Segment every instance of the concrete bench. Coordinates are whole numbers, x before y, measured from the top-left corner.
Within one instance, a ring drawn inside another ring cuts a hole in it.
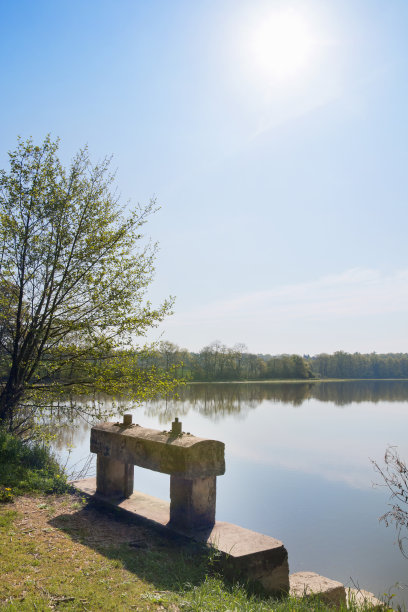
[[[132,414],[124,415],[122,423],[101,423],[91,428],[90,451],[97,454],[97,466],[96,491],[104,496],[129,498],[133,493],[134,465],[170,475],[170,525],[191,529],[213,526],[215,522],[216,492],[216,477],[225,473],[224,443],[214,440],[204,439],[182,432],[182,425],[176,418],[172,425],[171,431],[159,431],[132,424]]]
[[[170,431],[159,431],[132,424],[132,415],[124,415],[123,422],[98,424],[91,429],[91,451],[97,454],[97,477],[74,482],[76,488],[84,494],[109,507],[113,507],[128,515],[147,521],[150,525],[193,540],[199,544],[216,547],[224,576],[250,584],[255,588],[271,594],[280,594],[289,592],[289,578],[288,555],[286,549],[281,541],[229,523],[215,521],[216,493],[216,477],[225,473],[224,443],[218,441],[201,438],[182,432],[182,426],[176,417]],[[170,475],[170,503],[133,490],[134,465]]]
[[[73,483],[81,493],[93,498],[100,503],[142,520],[147,520],[152,526],[185,536],[199,543],[216,548],[225,576],[270,594],[284,594],[289,592],[296,597],[318,595],[332,606],[345,606],[346,592],[342,584],[311,572],[299,572],[289,577],[288,555],[282,541],[227,522],[215,522],[216,491],[216,477],[225,473],[224,444],[218,441],[200,438],[182,432],[182,426],[176,417],[170,431],[159,431],[132,424],[132,415],[124,415],[122,423],[103,423],[91,428],[90,452],[97,453],[97,477],[84,479]],[[134,465],[170,475],[170,503],[139,492],[133,492]],[[370,592],[349,593],[348,598],[358,605],[370,605],[372,609],[382,609],[382,604]]]

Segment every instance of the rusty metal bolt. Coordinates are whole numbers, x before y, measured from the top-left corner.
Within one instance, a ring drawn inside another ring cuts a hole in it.
[[[181,434],[182,432],[182,424],[183,423],[179,422],[178,417],[175,417],[175,419],[172,423],[172,427],[171,431],[172,435],[176,435],[177,436]]]
[[[130,427],[132,424],[132,414],[124,414],[123,417],[123,425],[126,427]]]

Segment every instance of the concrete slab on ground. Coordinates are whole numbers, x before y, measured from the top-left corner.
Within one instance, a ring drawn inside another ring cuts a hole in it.
[[[326,604],[337,606],[346,605],[346,594],[344,585],[337,581],[324,577],[313,572],[307,572],[303,571],[290,575],[290,594],[295,597],[309,597],[317,594]]]
[[[73,486],[83,494],[110,508],[114,508],[134,518],[146,521],[153,527],[183,536],[202,544],[215,547],[220,555],[220,559],[224,573],[228,578],[248,581],[268,593],[289,592],[289,572],[287,551],[282,543],[276,539],[233,524],[222,522],[217,522],[211,527],[202,529],[184,530],[179,527],[175,527],[170,524],[170,504],[162,500],[140,492],[135,492],[128,498],[119,498],[107,497],[96,492],[96,478],[88,478],[83,480],[72,482]]]
[[[346,589],[347,604],[349,608],[353,604],[360,608],[364,608],[374,611],[383,611],[387,609],[387,607],[384,603],[374,596],[374,594],[365,590],[361,589],[351,588]]]

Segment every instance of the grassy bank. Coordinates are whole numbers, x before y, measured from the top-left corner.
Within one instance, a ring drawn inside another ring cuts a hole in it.
[[[162,536],[139,524],[125,520],[82,501],[77,494],[17,497],[14,502],[0,504],[0,569],[2,577],[0,599],[0,609],[13,611],[50,610],[143,610],[196,611],[263,611],[290,612],[311,610],[329,611],[325,605],[317,601],[287,599],[282,601],[250,595],[241,585],[227,585],[217,573],[217,557],[192,545]]]
[[[217,552],[205,550],[183,540],[162,535],[140,524],[86,502],[77,493],[69,491],[61,470],[46,448],[41,446],[28,447],[3,435],[0,449],[0,484],[4,492],[0,508],[0,609],[14,611],[51,610],[141,610],[198,611],[260,611],[293,612],[310,610],[325,611],[330,609],[318,601],[287,599],[279,600],[251,595],[242,585],[227,585],[217,571]]]

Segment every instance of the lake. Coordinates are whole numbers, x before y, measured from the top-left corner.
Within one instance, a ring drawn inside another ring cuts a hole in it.
[[[370,460],[376,460],[382,467],[384,453],[388,445],[396,446],[401,457],[408,460],[408,381],[349,381],[345,382],[289,383],[194,383],[182,388],[179,400],[152,402],[128,411],[134,414],[133,422],[148,427],[167,430],[176,415],[182,420],[184,431],[225,442],[226,474],[217,478],[217,520],[232,522],[282,540],[288,551],[290,571],[310,570],[352,586],[356,584],[377,594],[396,593],[394,600],[408,602],[408,572],[408,562],[399,551],[395,528],[377,520],[388,510],[389,496],[381,481]],[[56,446],[68,469],[75,464],[80,465],[89,454],[89,425],[81,421],[65,431]],[[135,468],[135,489],[169,501],[169,476]],[[75,447],[68,451],[67,443],[72,443]]]

